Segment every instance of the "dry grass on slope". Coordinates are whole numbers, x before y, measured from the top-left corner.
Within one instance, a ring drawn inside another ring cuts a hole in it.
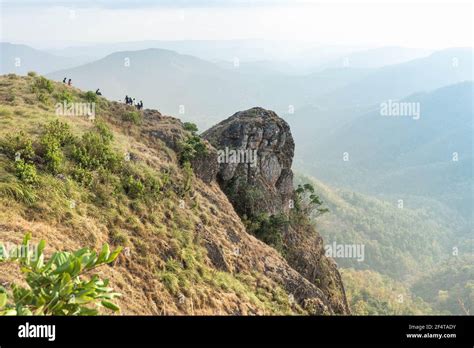
[[[118,302],[124,314],[159,315],[190,314],[302,314],[309,312],[301,307],[304,299],[321,295],[316,288],[289,267],[277,252],[248,234],[225,196],[215,183],[207,184],[196,178],[190,170],[178,165],[176,152],[159,138],[179,137],[183,130],[178,120],[152,112],[153,128],[160,131],[157,137],[145,137],[141,128],[150,125],[140,112],[138,120],[131,120],[133,108],[98,98],[96,119],[106,124],[113,134],[111,149],[119,158],[128,153],[130,160],[119,170],[90,170],[91,182],[86,185],[73,177],[78,168],[67,147],[63,149],[64,157],[60,173],[54,174],[48,171],[44,159],[39,155],[32,161],[37,169],[37,182],[33,185],[24,184],[15,174],[14,160],[0,150],[0,240],[4,243],[19,243],[26,231],[32,231],[33,243],[45,238],[48,244],[46,251],[47,255],[57,250],[73,250],[88,246],[97,250],[104,242],[127,248],[116,263],[99,269],[100,275],[111,279],[111,286],[123,295]],[[83,117],[55,116],[55,102],[65,95],[75,101],[86,101],[84,92],[54,82],[52,92],[34,91],[32,87],[38,77],[0,76],[0,140],[21,130],[33,141],[36,154],[41,153],[40,139],[47,124],[55,120],[68,124],[77,144],[81,143],[83,135],[95,131],[95,124]],[[20,281],[18,269],[10,265],[0,264],[0,283],[9,284]],[[124,186],[124,178],[133,177],[133,186],[139,181],[146,187],[136,195]],[[157,183],[159,188],[153,194],[148,192],[148,181]]]

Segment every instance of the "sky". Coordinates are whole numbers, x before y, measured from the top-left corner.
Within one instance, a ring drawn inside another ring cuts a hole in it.
[[[395,3],[390,0],[367,1],[329,0],[307,1],[273,0],[221,0],[196,0],[192,1],[178,0],[153,1],[149,0],[85,0],[81,1],[29,0],[1,0],[1,41],[30,44],[36,47],[60,47],[88,43],[154,40],[189,40],[202,39],[215,40],[248,39],[290,40],[335,45],[403,46],[436,49],[463,46],[473,46],[473,5],[471,0],[449,1],[400,0]]]

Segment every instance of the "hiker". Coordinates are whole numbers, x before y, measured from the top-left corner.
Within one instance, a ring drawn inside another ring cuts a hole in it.
[[[67,77],[66,79],[66,76],[63,80],[63,84],[66,84]]]
[[[99,88],[98,88],[95,93],[97,94],[95,95],[102,96],[102,93],[101,93]]]
[[[72,85],[72,81],[70,78],[68,81],[68,86],[71,86]]]
[[[139,105],[139,110],[143,109],[143,102],[141,99]]]
[[[128,106],[129,102],[129,98],[127,94],[125,97],[125,102]]]

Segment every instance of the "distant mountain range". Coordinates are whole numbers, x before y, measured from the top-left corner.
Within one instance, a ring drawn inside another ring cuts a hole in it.
[[[127,94],[143,100],[149,107],[156,107],[166,113],[177,114],[183,104],[185,112],[181,117],[196,122],[202,129],[219,120],[236,109],[243,109],[258,105],[283,113],[314,104],[326,107],[352,106],[360,100],[360,104],[373,103],[386,96],[396,98],[422,90],[428,90],[471,78],[472,69],[468,63],[472,59],[470,50],[448,50],[417,60],[378,69],[344,67],[340,68],[329,68],[315,73],[303,75],[288,75],[272,69],[259,69],[257,63],[242,63],[242,71],[239,63],[233,67],[162,49],[149,49],[138,51],[116,52],[96,61],[77,67],[48,74],[48,77],[59,80],[66,76],[73,79],[73,83],[81,88],[94,90],[99,87],[105,95],[113,99],[121,99]],[[455,68],[449,65],[454,54],[460,64]],[[440,70],[439,76],[434,77],[427,70],[431,72]],[[412,76],[419,66],[422,70],[418,75]],[[403,80],[415,79],[415,84]],[[400,86],[394,89],[393,84]]]
[[[74,67],[85,62],[86,59],[74,57],[65,57],[53,54],[40,50],[35,49],[25,45],[22,45],[0,42],[0,74],[14,73],[20,75],[24,75],[31,70],[41,74],[46,74],[57,70]]]
[[[420,118],[416,120],[411,116],[383,116],[380,112],[380,107],[356,117],[339,128],[318,137],[307,138],[311,135],[306,128],[307,123],[293,118],[293,130],[297,139],[305,138],[297,153],[297,165],[302,169],[334,185],[346,187],[357,190],[403,196],[412,195],[436,198],[452,207],[459,209],[468,218],[472,213],[472,157],[473,111],[472,107],[473,89],[473,82],[469,81],[441,88],[432,92],[415,94],[400,101],[400,103],[414,103],[420,106]],[[347,153],[348,158],[344,162],[343,153]]]
[[[473,50],[469,48],[456,48],[436,52],[427,57],[420,58],[399,64],[391,65],[380,68],[363,78],[326,94],[323,99],[326,105],[363,105],[380,102],[386,99],[399,99],[417,92],[429,91],[440,87],[466,80],[472,80],[473,68]]]

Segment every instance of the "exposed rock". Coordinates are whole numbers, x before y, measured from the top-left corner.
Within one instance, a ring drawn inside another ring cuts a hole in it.
[[[191,160],[191,165],[196,176],[206,183],[210,183],[215,179],[219,169],[218,165],[217,156],[217,152],[214,147],[213,147],[206,143],[207,150],[205,154],[200,154]]]
[[[203,137],[217,148],[219,156],[219,169],[216,179],[241,217],[259,216],[259,214],[290,216],[290,203],[294,196],[292,164],[295,144],[288,124],[272,111],[261,108],[254,108],[239,112],[203,133]],[[286,281],[286,288],[305,306],[310,306],[315,313],[349,313],[343,285],[335,262],[324,255],[323,241],[310,223],[289,224],[282,232],[286,260],[307,282],[316,285],[316,292],[299,284],[292,285],[291,281]],[[267,266],[267,273],[272,269]],[[252,155],[255,150],[256,158]]]
[[[143,114],[144,122],[143,121],[142,132],[143,136],[155,138],[156,140],[164,142],[165,145],[177,153],[181,151],[182,144],[190,134],[190,133],[184,130],[182,122],[180,120],[173,117],[160,115],[162,114],[157,111],[153,110],[145,110]],[[205,154],[199,154],[190,161],[195,175],[206,183],[209,183],[215,179],[218,170],[217,151],[205,141],[207,150]]]
[[[250,186],[259,189],[259,200],[253,203],[257,205],[253,209],[269,212],[273,214],[289,211],[289,201],[292,197],[293,191],[293,175],[291,168],[294,152],[294,142],[288,124],[273,112],[262,108],[254,108],[249,110],[239,112],[203,133],[203,137],[208,140],[218,151],[220,163],[217,178],[227,193],[232,192],[238,195],[245,193]],[[247,209],[237,205],[236,209],[241,215]]]

